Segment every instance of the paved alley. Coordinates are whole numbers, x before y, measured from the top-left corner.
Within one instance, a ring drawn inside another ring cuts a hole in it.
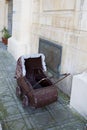
[[[69,108],[69,98],[65,95],[59,91],[59,94],[58,101],[50,105],[43,108],[35,109],[31,107],[23,108],[22,105],[21,101],[16,97],[15,90],[17,85],[16,80],[14,77],[15,73],[16,62],[15,60],[9,53],[6,49],[6,45],[5,47],[1,42],[0,45],[0,120],[2,127],[3,130],[87,130],[86,127],[86,120],[85,120],[78,114]]]

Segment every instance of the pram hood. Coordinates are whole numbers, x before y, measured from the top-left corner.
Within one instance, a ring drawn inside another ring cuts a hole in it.
[[[26,74],[25,63],[25,59],[32,58],[37,58],[41,56],[42,64],[43,70],[46,71],[46,67],[45,58],[44,54],[38,53],[40,54],[35,54],[24,56],[21,57],[22,65],[22,71],[23,69],[22,73],[23,71],[23,76],[27,75]]]

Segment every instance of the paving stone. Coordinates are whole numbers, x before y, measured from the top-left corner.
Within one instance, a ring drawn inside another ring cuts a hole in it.
[[[64,94],[60,91],[58,89],[59,94],[58,99],[58,101],[43,108],[40,108],[36,109],[29,106],[30,107],[23,108],[22,104],[20,99],[17,98],[16,93],[16,89],[17,83],[15,77],[14,79],[15,74],[16,62],[15,60],[7,50],[6,51],[7,47],[4,44],[0,43],[0,123],[2,124],[3,130],[86,130],[86,125],[87,121],[80,116],[80,115],[75,113],[70,109],[69,104],[69,98]]]
[[[45,111],[47,112],[37,113],[35,114],[30,117],[33,127],[38,129],[43,128],[45,128],[49,126],[53,126],[54,121],[55,122],[53,118],[52,117],[49,112]]]
[[[28,123],[28,128],[24,119],[17,119],[15,120],[14,120],[7,122],[4,123],[3,128],[5,130],[26,130],[31,129],[31,128],[30,124]],[[29,127],[30,126],[30,129]]]

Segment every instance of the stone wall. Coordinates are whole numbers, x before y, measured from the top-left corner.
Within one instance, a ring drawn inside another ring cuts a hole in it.
[[[26,2],[23,0],[13,0],[13,16],[12,31],[12,36],[13,37],[9,38],[8,43],[8,51],[13,55],[16,60],[22,55],[25,55],[30,54],[31,45],[30,43],[30,39],[31,23],[32,20],[31,19],[32,12],[31,14],[32,8],[32,0],[26,0]]]
[[[33,6],[32,24],[31,37],[32,49],[31,53],[39,52],[38,51],[38,47],[39,37],[55,42],[57,44],[58,44],[62,45],[63,49],[62,56],[61,69],[61,73],[66,73],[64,72],[71,73],[71,75],[73,75],[82,72],[86,69],[87,69],[87,28],[87,0],[33,0]],[[63,91],[69,95],[70,95],[71,91],[71,86],[72,76],[71,76],[66,79],[66,80],[59,84],[59,87],[61,87]]]
[[[2,35],[1,31],[5,25],[7,28],[7,17],[8,13],[7,15],[8,10],[8,6],[7,2],[4,1],[6,0],[0,0],[0,42],[1,40]]]
[[[71,76],[70,76],[58,85],[63,91],[69,95],[70,95],[71,91],[72,76],[75,74],[83,72],[87,67],[87,35],[87,8],[86,10],[87,4],[86,0],[26,0],[26,2],[23,0],[13,0],[13,19],[12,36],[9,40],[8,49],[10,51],[17,60],[20,55],[27,54],[36,53],[38,52],[39,44],[39,39],[40,37],[56,43],[57,44],[61,45],[63,49],[62,50],[61,72],[62,73],[71,73]],[[3,17],[0,13],[0,15],[3,20]],[[1,3],[3,1],[1,0],[0,0]]]

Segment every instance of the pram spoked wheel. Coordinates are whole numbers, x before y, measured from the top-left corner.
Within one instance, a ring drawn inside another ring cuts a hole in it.
[[[23,107],[27,107],[29,104],[28,98],[27,95],[24,95],[22,101],[22,103]]]

